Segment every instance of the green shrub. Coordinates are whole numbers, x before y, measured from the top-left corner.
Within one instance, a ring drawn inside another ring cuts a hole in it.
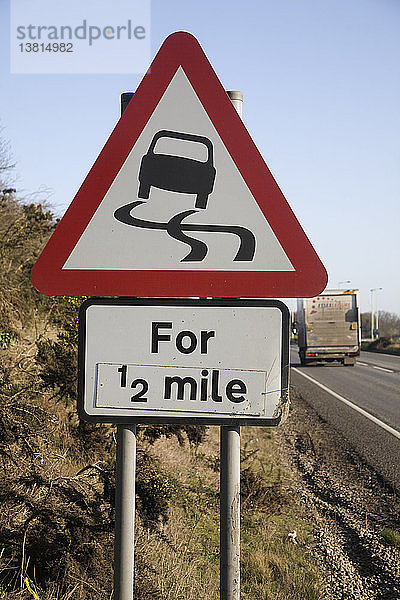
[[[381,537],[383,538],[385,542],[391,546],[397,547],[400,548],[400,533],[391,529],[386,529],[381,532]]]
[[[15,334],[12,332],[7,331],[3,331],[1,332],[0,333],[0,347],[3,351],[4,350],[11,347],[15,342]]]

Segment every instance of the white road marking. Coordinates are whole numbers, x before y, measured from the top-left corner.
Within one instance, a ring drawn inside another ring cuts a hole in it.
[[[389,369],[374,365],[371,366],[375,369],[376,369],[387,372],[392,373],[394,373],[394,370]]]
[[[373,365],[369,363],[365,363],[358,361],[357,360],[357,365],[361,366],[372,367],[372,368],[387,372],[391,373],[395,373],[395,371],[391,369],[384,368],[379,366]]]
[[[358,406],[319,382],[313,378],[296,368],[292,367],[293,370],[319,387],[344,403],[345,404],[358,412],[385,430],[390,433],[397,438],[400,439],[400,432],[386,424]]]

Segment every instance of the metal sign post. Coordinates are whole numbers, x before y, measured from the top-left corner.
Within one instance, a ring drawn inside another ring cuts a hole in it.
[[[220,477],[220,600],[239,600],[240,596],[240,427],[221,426],[220,457],[221,462]]]
[[[134,537],[135,515],[135,487],[136,465],[136,424],[132,425],[118,425],[117,430],[116,478],[115,513],[114,569],[114,600],[133,600],[134,572]],[[122,115],[134,93],[123,93],[121,97],[121,113]]]
[[[115,524],[114,563],[114,600],[133,600],[134,571],[134,535],[135,513],[135,483],[136,461],[136,425],[118,425],[117,432],[116,483]]]
[[[232,427],[222,426],[220,433],[220,556],[220,600],[240,600],[240,594],[240,427]],[[228,95],[238,114],[242,117],[243,95],[241,91],[227,91]]]

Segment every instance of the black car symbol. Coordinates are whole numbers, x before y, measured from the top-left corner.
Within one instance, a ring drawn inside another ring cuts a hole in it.
[[[195,208],[206,209],[208,198],[213,189],[216,171],[213,165],[213,146],[208,137],[165,130],[161,130],[155,134],[147,152],[142,158],[139,176],[139,184],[138,197],[148,199],[151,186],[170,191],[193,194],[197,194]],[[181,156],[154,153],[154,149],[158,140],[163,137],[191,141],[205,145],[208,152],[206,161],[201,161]]]

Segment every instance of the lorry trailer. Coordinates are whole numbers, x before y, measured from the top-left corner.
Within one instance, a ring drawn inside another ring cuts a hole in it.
[[[338,361],[347,366],[355,366],[356,358],[360,352],[360,322],[358,290],[330,289],[313,298],[302,298],[297,300],[297,326],[299,354],[301,365],[316,364],[326,362]]]

